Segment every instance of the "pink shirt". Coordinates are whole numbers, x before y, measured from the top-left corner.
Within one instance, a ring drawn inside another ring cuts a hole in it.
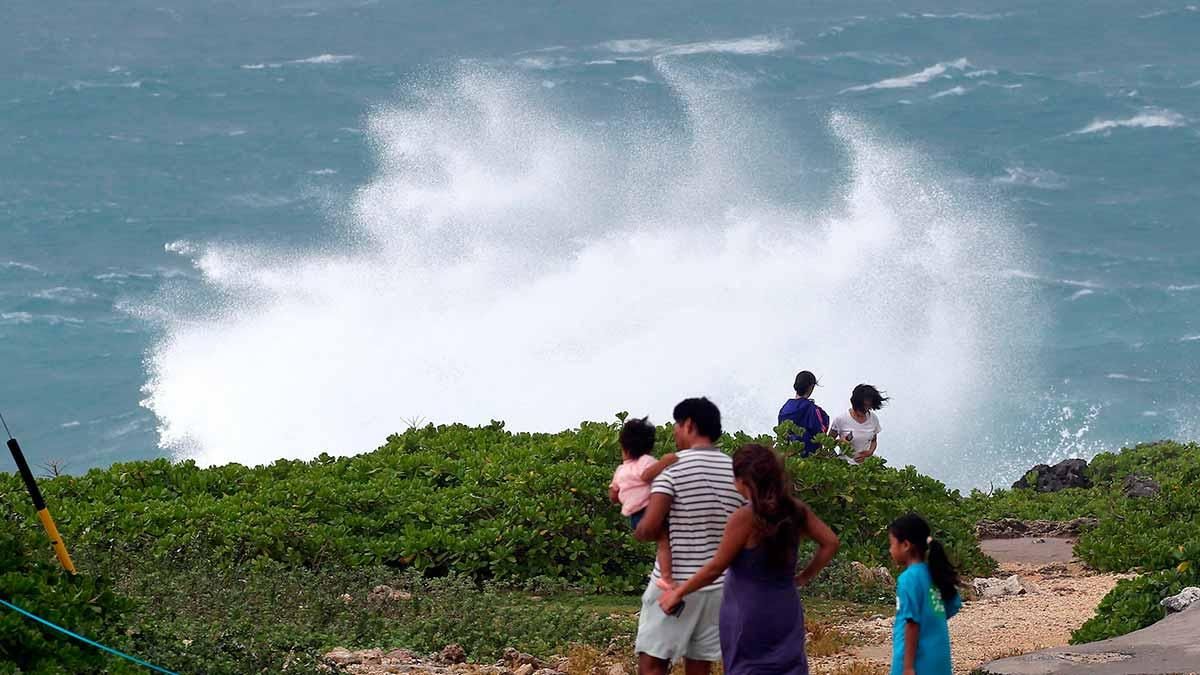
[[[624,461],[615,472],[610,486],[617,487],[619,501],[622,506],[621,512],[623,516],[631,516],[641,511],[647,507],[650,499],[650,484],[642,480],[641,476],[645,470],[654,465],[657,460],[652,455],[644,455],[638,458]]]

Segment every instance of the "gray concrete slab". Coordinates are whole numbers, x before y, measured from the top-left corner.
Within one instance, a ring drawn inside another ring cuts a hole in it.
[[[1118,638],[1082,645],[1044,650],[1021,656],[1001,659],[982,666],[980,670],[988,675],[1193,675],[1200,672],[1200,605],[1194,605],[1183,612],[1169,616],[1154,625]]]

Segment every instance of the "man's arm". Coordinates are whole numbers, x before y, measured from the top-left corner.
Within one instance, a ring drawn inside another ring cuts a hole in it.
[[[660,537],[664,529],[673,499],[670,495],[659,493],[652,493],[644,515],[635,531],[634,535],[637,540],[646,542],[655,541]]]
[[[642,474],[642,480],[647,483],[651,483],[667,468],[679,460],[677,453],[668,453],[658,460],[652,465],[647,468]]]

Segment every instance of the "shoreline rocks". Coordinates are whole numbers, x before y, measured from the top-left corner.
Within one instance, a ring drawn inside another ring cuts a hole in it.
[[[1169,611],[1167,612],[1176,613],[1183,611],[1191,606],[1200,602],[1200,588],[1194,587],[1186,587],[1179,594],[1165,598],[1159,603]]]
[[[1088,465],[1086,460],[1076,458],[1064,460],[1053,466],[1041,464],[1035,466],[1018,480],[1012,484],[1012,489],[1033,489],[1038,492],[1054,492],[1071,488],[1090,488],[1094,485],[1085,473]]]
[[[1038,589],[1032,584],[1024,580],[1018,575],[1014,574],[1006,578],[977,578],[970,582],[977,598],[982,599],[997,598],[1012,595],[1021,595],[1039,593]]]

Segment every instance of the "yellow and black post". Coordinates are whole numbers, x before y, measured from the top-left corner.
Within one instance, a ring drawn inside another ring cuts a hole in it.
[[[39,518],[53,545],[58,560],[69,573],[75,574],[76,570],[64,543],[59,533],[38,486],[25,458],[17,440],[10,435],[7,445],[11,452],[20,474],[25,484]]]

